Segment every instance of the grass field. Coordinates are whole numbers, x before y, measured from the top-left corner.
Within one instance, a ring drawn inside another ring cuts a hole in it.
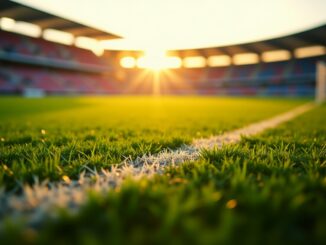
[[[114,97],[112,98],[51,98],[30,100],[15,98],[1,98],[0,103],[0,154],[0,163],[6,168],[0,174],[0,185],[10,188],[14,187],[17,182],[33,182],[33,176],[37,176],[42,180],[46,178],[53,180],[60,180],[64,175],[74,179],[87,166],[91,168],[106,168],[113,163],[119,163],[127,157],[133,158],[150,153],[156,153],[165,148],[173,149],[196,138],[218,134],[279,113],[294,107],[303,102],[297,100],[249,99],[224,99],[191,97],[180,98],[176,97],[164,98],[138,97]]]
[[[78,213],[69,213],[64,208],[60,209],[55,220],[47,220],[42,226],[26,229],[8,221],[0,233],[3,243],[20,244],[24,243],[97,244],[109,243],[116,244],[305,244],[324,244],[326,240],[326,106],[324,105],[288,123],[255,137],[245,138],[238,144],[202,152],[200,160],[168,168],[164,174],[138,181],[126,180],[121,187],[104,195],[88,192],[89,198]],[[133,97],[116,97],[112,98],[54,98],[35,100],[11,98],[2,98],[0,102],[0,159],[2,170],[0,174],[0,185],[10,191],[20,182],[32,183],[34,175],[42,179],[59,180],[64,176],[76,178],[85,165],[92,168],[107,167],[128,157],[134,158],[149,153],[156,153],[166,148],[176,148],[196,138],[219,134],[283,112],[305,102],[301,100],[276,99],[176,97],[163,98]]]

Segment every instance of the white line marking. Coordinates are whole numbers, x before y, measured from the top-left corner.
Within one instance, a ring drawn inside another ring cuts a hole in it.
[[[236,143],[240,141],[242,136],[251,136],[262,132],[267,129],[275,127],[282,123],[286,122],[314,108],[315,104],[309,103],[277,116],[239,129],[205,139],[200,139],[194,140],[190,146],[184,146],[176,150],[167,150],[155,155],[143,156],[133,160],[126,160],[124,163],[114,166],[109,170],[102,170],[98,173],[89,169],[93,173],[86,177],[84,173],[80,175],[79,180],[70,180],[54,183],[46,182],[36,183],[32,186],[24,186],[23,191],[21,195],[8,194],[4,190],[0,190],[0,229],[2,225],[1,219],[8,217],[13,220],[21,220],[22,218],[27,221],[27,225],[36,226],[40,224],[45,218],[55,214],[54,209],[58,207],[65,207],[71,210],[72,212],[77,211],[81,204],[85,202],[87,197],[87,191],[92,190],[103,193],[120,186],[124,179],[131,177],[136,180],[145,176],[149,177],[154,174],[163,173],[165,166],[173,166],[181,163],[198,159],[202,149],[211,149],[215,147],[221,148],[223,145]]]

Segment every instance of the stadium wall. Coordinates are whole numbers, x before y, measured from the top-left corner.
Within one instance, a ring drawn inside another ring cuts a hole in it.
[[[295,58],[285,61],[266,63],[262,62],[250,65],[234,65],[223,67],[184,68],[164,70],[159,73],[150,71],[146,69],[123,69],[119,64],[117,52],[107,52],[103,57],[98,57],[90,51],[71,46],[54,43],[38,38],[33,38],[3,31],[0,31],[0,94],[26,94],[26,91],[41,91],[39,94],[151,94],[158,91],[162,94],[188,94],[211,95],[282,96],[314,96],[316,84],[316,62],[326,60],[325,55],[308,58],[297,59]]]

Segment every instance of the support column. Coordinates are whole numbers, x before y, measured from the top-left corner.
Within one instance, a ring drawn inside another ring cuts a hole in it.
[[[315,99],[317,103],[321,103],[325,101],[326,97],[326,65],[324,61],[320,61],[317,63],[316,76],[316,95]]]

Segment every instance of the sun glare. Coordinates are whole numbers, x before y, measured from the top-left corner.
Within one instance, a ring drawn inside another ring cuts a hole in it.
[[[146,50],[144,56],[143,56],[137,59],[137,67],[140,68],[148,69],[156,71],[159,71],[165,69],[176,68],[180,68],[182,63],[180,58],[176,57],[171,57],[167,56],[165,51],[157,50]]]
[[[136,61],[134,57],[129,57],[130,56],[126,57],[123,57],[120,61],[120,65],[124,68],[134,68],[136,64]]]
[[[135,88],[141,86],[147,89],[151,89],[152,95],[157,96],[161,95],[161,91],[166,85],[167,77],[174,81],[180,81],[177,76],[176,77],[173,70],[182,67],[182,61],[179,57],[166,55],[166,51],[163,51],[159,49],[154,50],[152,49],[144,52],[144,55],[136,59],[136,58],[129,56],[122,57],[120,60],[120,65],[125,68],[138,68],[142,70],[138,74],[138,75],[133,78],[130,87]],[[175,84],[175,86],[179,86],[181,84]]]

